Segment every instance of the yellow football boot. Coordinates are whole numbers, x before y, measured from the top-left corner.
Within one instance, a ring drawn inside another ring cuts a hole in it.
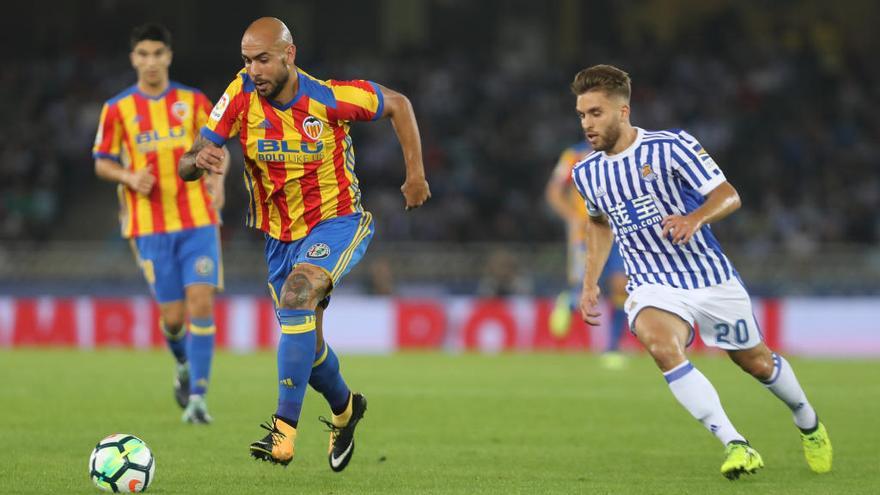
[[[274,415],[271,420],[259,426],[270,432],[264,438],[258,441],[254,442],[250,445],[250,453],[252,457],[265,461],[286,466],[292,461],[294,453],[294,443],[297,433],[296,429]]]
[[[720,469],[722,475],[731,480],[737,480],[741,474],[752,474],[764,466],[763,460],[758,452],[746,443],[736,442],[731,442],[725,447],[726,458]]]
[[[816,473],[826,473],[832,470],[832,446],[826,429],[823,423],[819,422],[816,430],[809,434],[801,433],[801,436],[805,458],[811,470]]]

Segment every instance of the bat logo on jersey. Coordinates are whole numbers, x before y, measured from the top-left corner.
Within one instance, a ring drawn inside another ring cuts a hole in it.
[[[323,131],[323,124],[320,120],[313,116],[309,116],[303,120],[302,127],[305,135],[307,136],[312,140],[317,140],[321,135]]]
[[[173,106],[171,108],[172,113],[179,121],[183,121],[189,117],[191,112],[190,106],[186,102],[178,101],[171,105]]]
[[[642,180],[650,182],[656,181],[658,177],[656,173],[652,169],[651,165],[646,163],[642,166],[641,171]]]
[[[659,223],[663,218],[652,195],[647,194],[621,203],[615,204],[608,212],[614,223],[619,234],[628,234]]]

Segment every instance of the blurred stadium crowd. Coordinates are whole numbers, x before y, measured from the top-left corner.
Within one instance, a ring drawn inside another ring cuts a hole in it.
[[[543,242],[562,239],[562,227],[544,205],[543,186],[561,149],[581,138],[568,85],[576,70],[597,63],[612,63],[627,69],[634,80],[633,122],[645,128],[685,128],[700,139],[744,197],[744,209],[718,229],[722,242],[735,242],[749,251],[813,252],[832,243],[876,245],[880,237],[880,175],[880,70],[869,30],[821,13],[821,2],[778,2],[757,12],[749,2],[678,2],[667,10],[652,2],[558,2],[547,8],[516,1],[502,15],[494,3],[447,1],[424,1],[416,14],[429,32],[392,42],[378,35],[357,39],[358,30],[377,30],[369,21],[357,26],[350,36],[326,37],[311,23],[330,7],[311,7],[303,19],[281,11],[299,45],[298,63],[317,78],[370,78],[409,95],[419,118],[433,200],[415,216],[404,213],[398,189],[404,172],[399,149],[388,124],[358,126],[354,137],[367,208],[374,212],[382,240]],[[33,34],[38,54],[7,65],[0,75],[3,139],[0,143],[0,238],[8,240],[99,239],[116,236],[114,194],[93,176],[90,150],[102,102],[135,81],[128,60],[127,30],[145,20],[165,20],[176,36],[172,78],[201,88],[215,101],[239,66],[237,48],[243,26],[279,2],[254,2],[260,9],[235,13],[235,20],[200,22],[198,33],[185,30],[202,13],[192,5],[177,17],[170,2],[167,14],[153,15],[127,1],[96,2],[94,9],[65,12]],[[237,171],[227,183],[226,238],[249,238],[242,223],[246,206]],[[381,27],[399,1],[388,0],[372,19]],[[87,36],[80,35],[67,26],[92,26]],[[813,14],[796,16],[808,4]],[[458,21],[463,32],[448,31]]]

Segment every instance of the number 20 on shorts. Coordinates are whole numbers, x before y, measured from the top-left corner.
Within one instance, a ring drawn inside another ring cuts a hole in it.
[[[732,328],[734,332],[732,336],[736,344],[745,344],[749,339],[749,332],[747,322],[743,319],[739,319]],[[717,332],[716,337],[716,342],[731,345],[732,343],[728,340],[731,333],[731,325],[724,323],[720,323],[713,326]]]

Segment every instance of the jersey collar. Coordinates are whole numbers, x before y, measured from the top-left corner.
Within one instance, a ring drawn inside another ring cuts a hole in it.
[[[159,100],[165,97],[170,91],[174,86],[173,82],[169,81],[169,83],[165,90],[160,94],[156,96],[151,96],[146,94],[141,91],[137,83],[134,84],[135,93],[146,99],[151,100]]]
[[[297,67],[296,71],[298,80],[298,86],[297,91],[294,96],[289,102],[285,104],[281,104],[271,99],[267,98],[266,99],[271,106],[279,110],[285,111],[291,108],[295,104],[296,104],[301,97],[305,92],[304,88],[305,82],[303,74],[302,74]]]
[[[637,133],[636,137],[632,144],[624,150],[614,155],[609,155],[603,151],[603,155],[610,160],[616,160],[623,157],[628,155],[634,151],[641,143],[645,131],[641,128],[633,126]]]

